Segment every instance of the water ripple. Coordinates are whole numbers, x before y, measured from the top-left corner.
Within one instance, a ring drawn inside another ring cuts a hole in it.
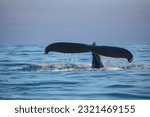
[[[133,88],[135,86],[131,85],[120,85],[116,84],[118,85],[112,85],[105,87],[108,88]]]
[[[118,99],[150,99],[150,96],[146,96],[142,95],[134,94],[120,93],[105,93],[100,95],[110,96]]]

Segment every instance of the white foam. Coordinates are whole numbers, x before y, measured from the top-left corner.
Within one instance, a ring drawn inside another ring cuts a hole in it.
[[[150,69],[150,66],[138,65],[133,65],[124,67],[114,66],[106,66],[102,68],[97,69],[95,68],[91,68],[91,64],[40,64],[38,65],[33,65],[26,67],[23,68],[23,70],[28,71],[88,71],[95,70],[110,71],[116,71],[129,69],[134,70],[146,69]]]
[[[122,70],[124,69],[120,67],[116,67],[106,66],[104,68],[100,68],[101,70],[110,71],[115,71]]]

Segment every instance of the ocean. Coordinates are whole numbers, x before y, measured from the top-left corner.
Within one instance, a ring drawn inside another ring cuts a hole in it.
[[[44,55],[44,49],[47,45],[0,45],[0,99],[3,100],[138,100],[146,100],[150,99],[150,45],[118,45],[118,47],[122,47],[130,50],[134,57],[133,63],[128,63],[127,59],[119,58],[114,58],[106,57],[102,56],[102,60],[105,66],[104,68],[99,69],[95,69],[91,68],[92,57],[91,53],[71,54],[66,54],[54,52],[50,52],[48,55]]]

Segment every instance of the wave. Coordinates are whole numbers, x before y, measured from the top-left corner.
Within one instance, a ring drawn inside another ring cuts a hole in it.
[[[91,71],[95,70],[108,71],[112,71],[127,70],[137,70],[146,69],[150,69],[150,66],[138,65],[134,65],[122,67],[118,66],[106,66],[102,68],[96,69],[98,68],[91,68],[91,65],[89,64],[40,64],[38,65],[28,65],[22,68],[21,70],[26,71],[89,71],[93,70]]]

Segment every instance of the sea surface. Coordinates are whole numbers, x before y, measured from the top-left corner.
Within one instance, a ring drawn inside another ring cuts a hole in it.
[[[134,57],[133,63],[128,63],[127,59],[118,58],[114,58],[106,57],[102,56],[102,60],[105,66],[104,68],[98,69],[92,69],[91,66],[92,57],[90,51],[89,53],[73,54],[66,54],[51,52],[47,55],[43,55],[46,45],[0,45],[0,99],[3,100],[75,100],[79,99],[84,100],[84,99],[95,100],[110,100],[108,99],[120,100],[122,99],[129,100],[133,99],[148,100],[150,99],[150,45],[118,45],[118,47],[122,47],[127,49],[131,51]]]

